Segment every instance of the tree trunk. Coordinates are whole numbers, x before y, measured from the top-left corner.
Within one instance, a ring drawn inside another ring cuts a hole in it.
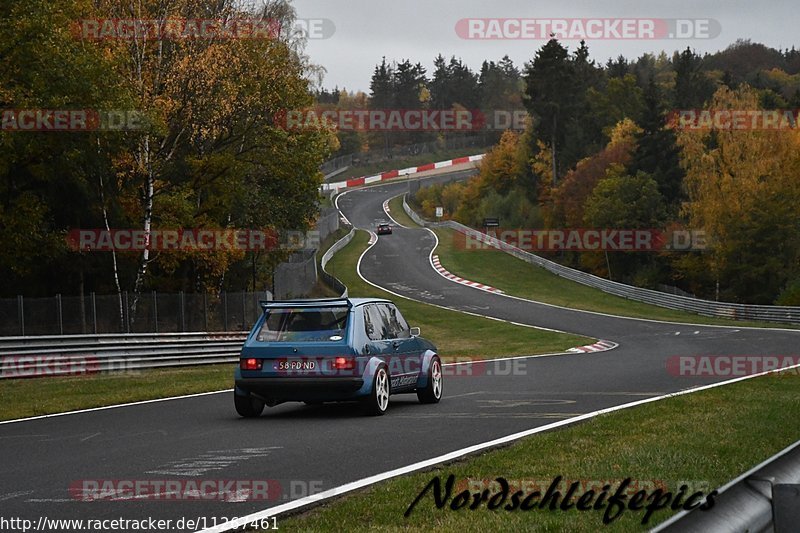
[[[124,313],[122,293],[119,278],[118,265],[116,256],[116,252],[112,246],[111,250],[112,258],[112,268],[115,286],[117,292],[119,317],[120,323],[120,331],[124,331]],[[102,176],[101,174],[99,178],[100,186],[100,195],[104,227],[106,231],[110,233],[110,228],[108,220],[108,216],[104,192],[104,184]]]
[[[150,259],[149,250],[151,231],[153,209],[154,187],[154,175],[150,159],[150,148],[149,137],[145,137],[142,148],[142,156],[146,173],[146,180],[144,188],[143,207],[144,207],[143,228],[145,239],[145,247],[142,254],[134,286],[133,294],[133,298],[130,311],[131,323],[134,323],[136,319],[136,309],[143,285]]]

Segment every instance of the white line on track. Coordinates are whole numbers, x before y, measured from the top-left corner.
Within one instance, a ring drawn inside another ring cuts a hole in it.
[[[199,393],[177,396],[162,398],[139,401],[85,409],[69,411],[23,418],[4,421],[0,421],[0,425],[21,422],[71,415],[105,410],[138,405],[181,399],[185,399],[229,392],[233,392],[233,389],[222,390]]]

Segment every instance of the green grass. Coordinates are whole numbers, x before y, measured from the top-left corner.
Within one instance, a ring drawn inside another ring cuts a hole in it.
[[[424,337],[434,342],[443,358],[464,356],[488,358],[509,355],[529,355],[564,351],[568,348],[593,342],[590,338],[514,325],[443,309],[395,296],[372,286],[363,281],[357,274],[354,267],[368,242],[368,233],[358,230],[353,240],[328,263],[328,272],[337,277],[347,286],[349,297],[382,297],[392,299],[412,326],[420,326]]]
[[[342,173],[332,178],[332,181],[339,181],[351,178],[373,175],[378,173],[397,169],[398,170],[405,168],[472,155],[485,153],[490,147],[474,147],[469,148],[449,150],[432,153],[426,153],[415,156],[399,157],[378,162],[365,164],[351,167]]]
[[[535,509],[530,511],[488,511],[485,504],[476,510],[436,509],[430,491],[415,508],[409,518],[403,518],[404,512],[434,476],[441,476],[442,484],[453,473],[456,481],[452,496],[469,486],[466,480],[492,480],[502,476],[515,486],[531,481],[544,492],[556,475],[571,481],[594,480],[602,483],[613,482],[613,491],[624,478],[631,477],[651,494],[657,485],[675,493],[683,482],[691,482],[690,486],[707,494],[800,438],[800,397],[796,393],[800,380],[797,374],[756,378],[688,395],[680,396],[601,416],[578,425],[529,437],[503,449],[488,452],[425,472],[400,477],[344,497],[300,515],[278,520],[281,531],[443,531],[447,532],[486,531],[643,531],[669,517],[671,511],[661,511],[652,516],[646,526],[640,524],[645,512],[627,510],[608,526],[602,525],[603,511],[555,511]]]
[[[542,302],[577,309],[606,313],[623,316],[699,324],[743,326],[795,328],[791,325],[764,322],[746,321],[713,318],[651,305],[611,295],[600,290],[573,282],[496,249],[473,249],[467,250],[455,245],[456,236],[461,234],[449,228],[435,228],[440,243],[435,252],[446,269],[464,278],[490,285],[502,290],[508,294]]]
[[[407,227],[415,228],[419,227],[408,215],[403,208],[403,195],[399,195],[390,200],[388,205],[389,207],[391,216],[400,224]]]
[[[6,420],[130,402],[227,389],[232,388],[234,364],[219,364],[196,367],[144,370],[135,372],[94,374],[81,376],[8,379],[0,381],[0,420]]]

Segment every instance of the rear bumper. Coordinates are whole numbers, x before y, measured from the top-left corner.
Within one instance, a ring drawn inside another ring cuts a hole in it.
[[[270,377],[266,378],[243,378],[235,380],[237,393],[242,392],[251,393],[266,399],[285,401],[296,401],[326,399],[332,400],[354,398],[356,393],[364,386],[364,380],[360,377],[311,377],[301,378]]]

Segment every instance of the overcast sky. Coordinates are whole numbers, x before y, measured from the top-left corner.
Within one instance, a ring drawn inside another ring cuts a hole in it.
[[[535,19],[598,18],[634,18],[713,19],[719,23],[719,35],[711,39],[588,40],[591,57],[601,63],[620,54],[633,59],[646,52],[672,51],[690,46],[700,52],[715,52],[743,38],[778,48],[798,47],[797,24],[798,0],[780,0],[760,2],[755,0],[702,0],[689,2],[633,0],[498,0],[491,1],[466,0],[292,0],[300,19],[328,19],[334,23],[335,31],[330,38],[310,40],[306,50],[313,62],[328,69],[322,84],[328,88],[338,87],[368,92],[370,78],[375,65],[385,56],[391,61],[407,58],[422,63],[432,74],[432,61],[436,54],[461,57],[476,72],[484,59],[497,60],[507,53],[518,66],[531,59],[544,40],[468,40],[460,38],[456,32],[456,21],[467,18],[531,18]],[[579,41],[563,41],[573,51]]]

